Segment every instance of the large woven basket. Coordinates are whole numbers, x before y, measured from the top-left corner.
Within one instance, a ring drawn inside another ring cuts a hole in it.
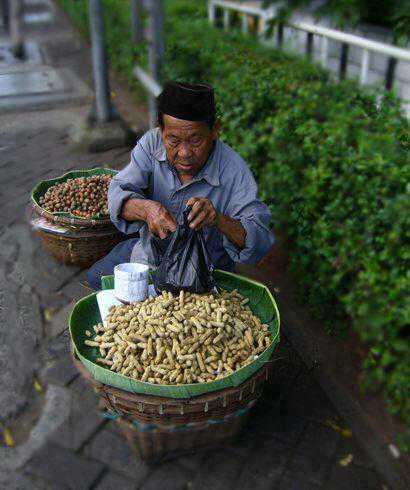
[[[113,247],[123,240],[129,238],[121,233],[112,226],[104,230],[99,230],[95,232],[79,233],[74,232],[67,236],[57,234],[43,230],[37,230],[36,232],[41,239],[44,246],[59,262],[87,268],[111,251]]]
[[[79,371],[93,386],[99,397],[101,407],[105,416],[115,420],[126,439],[139,458],[151,462],[164,458],[177,457],[184,453],[228,443],[238,435],[250,414],[250,411],[262,394],[264,384],[271,375],[271,366],[269,362],[238,387],[228,388],[188,399],[177,399],[132,393],[97,382],[93,378],[75,356],[74,361]]]
[[[126,437],[143,460],[153,460],[167,456],[225,443],[237,435],[248,417],[251,409],[261,395],[264,383],[271,375],[271,356],[279,340],[279,314],[274,299],[266,286],[235,274],[216,270],[214,276],[218,287],[230,290],[236,289],[250,299],[251,309],[263,322],[268,324],[273,339],[269,348],[250,364],[222,379],[210,382],[184,385],[161,385],[138,381],[100,366],[94,361],[99,354],[94,349],[84,345],[85,330],[101,320],[96,300],[95,293],[84,298],[76,304],[69,320],[71,338],[78,368],[84,377],[92,383],[98,395],[103,409],[108,416],[115,419]],[[102,282],[104,287],[113,287],[113,277],[105,277]]]

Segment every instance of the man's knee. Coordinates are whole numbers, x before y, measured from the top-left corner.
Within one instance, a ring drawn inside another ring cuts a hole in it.
[[[137,239],[129,239],[118,244],[104,257],[95,263],[87,272],[87,279],[90,286],[94,289],[101,289],[101,277],[107,275],[112,275],[114,272],[114,268],[118,263],[129,262],[133,247],[137,241]]]
[[[99,262],[96,262],[87,272],[87,279],[89,286],[95,290],[97,290],[101,289],[101,278],[103,274],[101,270],[98,266],[99,266]]]

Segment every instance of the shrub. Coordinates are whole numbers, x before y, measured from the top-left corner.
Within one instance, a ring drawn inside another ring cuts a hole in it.
[[[380,105],[376,103],[376,93],[361,90],[354,82],[333,83],[327,73],[307,62],[261,46],[255,39],[245,38],[238,32],[226,33],[209,26],[203,1],[176,0],[166,2],[166,49],[165,78],[209,82],[215,86],[223,128],[223,139],[240,153],[249,164],[259,181],[261,194],[272,210],[275,227],[287,236],[291,252],[291,270],[298,282],[301,299],[309,304],[313,313],[325,321],[330,333],[340,333],[352,326],[370,349],[365,364],[367,386],[384,388],[392,411],[410,422],[410,409],[408,396],[410,347],[409,342],[410,298],[409,247],[410,214],[409,185],[409,126],[393,96],[385,94]],[[124,2],[120,7],[115,0],[104,0],[110,20],[107,24],[107,41],[111,64],[135,85],[131,69],[136,61],[146,63],[145,45],[132,46],[129,33],[128,5]],[[60,0],[78,25],[86,29],[86,1]]]

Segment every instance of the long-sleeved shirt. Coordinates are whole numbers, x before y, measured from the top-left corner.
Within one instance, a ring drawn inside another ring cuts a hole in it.
[[[192,181],[185,184],[181,183],[175,170],[168,160],[159,127],[145,133],[132,151],[130,163],[113,177],[108,194],[108,203],[111,220],[120,231],[127,234],[139,232],[141,236],[147,235],[147,225],[142,221],[127,221],[121,217],[122,207],[125,201],[131,198],[151,199],[164,205],[177,221],[181,223],[182,213],[188,200],[193,197],[201,197],[209,199],[216,210],[240,222],[246,231],[245,247],[240,250],[214,226],[203,228],[204,238],[214,266],[226,270],[233,270],[235,262],[255,264],[267,253],[274,243],[274,238],[269,229],[270,213],[266,205],[257,199],[257,186],[252,174],[243,159],[231,148],[218,139],[204,166]]]

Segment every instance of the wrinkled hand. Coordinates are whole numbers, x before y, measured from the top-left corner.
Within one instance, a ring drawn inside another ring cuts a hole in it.
[[[146,211],[145,221],[146,221],[149,231],[154,234],[158,236],[162,239],[166,238],[169,232],[176,232],[177,224],[174,218],[170,212],[160,203],[153,201],[147,202],[145,207]]]
[[[204,226],[213,226],[217,224],[218,217],[218,213],[215,209],[212,203],[209,199],[203,198],[192,198],[188,200],[187,205],[192,207],[192,209],[188,216],[189,225],[191,229],[199,230]]]

